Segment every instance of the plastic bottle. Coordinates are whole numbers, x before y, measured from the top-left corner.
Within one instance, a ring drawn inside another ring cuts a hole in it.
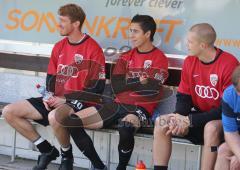
[[[38,92],[42,95],[43,99],[43,100],[47,101],[49,98],[53,96],[53,94],[54,93],[50,92],[47,91],[45,86],[40,86],[42,85],[38,84],[36,86]]]
[[[141,160],[137,162],[136,166],[136,170],[146,170],[146,167],[143,161]]]

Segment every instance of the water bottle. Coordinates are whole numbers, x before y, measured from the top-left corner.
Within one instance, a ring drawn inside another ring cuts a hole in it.
[[[136,170],[146,170],[146,167],[143,161],[141,160],[137,162],[136,166]]]
[[[45,86],[40,86],[42,85],[38,84],[36,86],[38,92],[42,95],[43,99],[43,100],[47,101],[49,98],[53,96],[53,94],[54,93],[50,92],[47,91]]]

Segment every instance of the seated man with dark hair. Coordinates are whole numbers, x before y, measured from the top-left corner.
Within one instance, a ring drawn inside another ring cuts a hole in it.
[[[55,128],[57,133],[60,134],[59,127],[66,126],[79,149],[83,152],[85,156],[89,158],[95,169],[106,169],[95,150],[91,139],[86,132],[84,128],[94,129],[107,127],[118,122],[118,128],[120,137],[118,146],[119,156],[118,170],[125,170],[130,159],[134,146],[134,134],[151,115],[159,100],[162,94],[162,85],[165,81],[168,75],[168,61],[164,53],[154,46],[152,42],[154,34],[156,30],[156,23],[152,17],[145,15],[135,15],[131,21],[129,35],[134,47],[133,49],[121,55],[114,68],[111,79],[111,83],[115,98],[110,103],[106,103],[94,107],[90,107],[77,112],[70,117],[60,118],[56,115],[50,119],[51,125]],[[74,116],[80,119],[72,119]]]

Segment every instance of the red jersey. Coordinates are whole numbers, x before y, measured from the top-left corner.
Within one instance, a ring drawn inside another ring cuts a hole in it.
[[[214,108],[218,108],[220,105],[221,98],[223,94],[224,89],[231,84],[231,76],[233,71],[239,63],[237,59],[232,55],[217,48],[217,55],[214,61],[210,63],[204,63],[199,60],[196,56],[189,56],[185,59],[181,75],[181,81],[178,90],[178,92],[186,94],[191,96],[194,106],[202,111],[208,111]]]
[[[143,53],[140,52],[135,48],[128,52],[124,53],[120,58],[115,67],[113,75],[114,74],[125,74],[127,79],[128,78],[138,78],[141,76],[160,81],[162,84],[165,81],[168,75],[168,62],[167,58],[164,54],[163,52],[156,48],[155,48],[149,52]],[[115,101],[119,103],[129,104],[143,107],[148,113],[152,114],[159,101],[157,101],[153,99],[143,95],[137,92],[132,90],[131,91],[127,90],[129,91],[124,91],[117,94],[116,97]],[[126,62],[125,68],[120,64],[120,60],[122,60]]]
[[[84,34],[84,38],[79,43],[75,44],[69,42],[68,38],[63,39],[57,43],[55,45],[53,49],[48,67],[48,71],[47,73],[52,75],[56,75],[55,88],[55,95],[60,96],[76,91],[82,90],[89,85],[91,79],[92,80],[105,79],[105,58],[103,54],[102,50],[95,40],[94,40],[88,35]]]

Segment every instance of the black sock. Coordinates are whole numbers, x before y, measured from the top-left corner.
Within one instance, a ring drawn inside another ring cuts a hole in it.
[[[154,166],[154,170],[167,170],[168,168],[168,166]]]
[[[90,160],[94,167],[95,168],[99,169],[103,169],[105,166],[98,155],[95,149],[92,141],[88,134],[87,134],[83,128],[79,127],[77,128],[68,128],[69,131],[75,143],[80,150],[81,151],[82,151],[85,156]]]
[[[122,125],[118,127],[119,133],[119,143],[118,147],[119,157],[119,163],[117,169],[118,170],[126,170],[126,168],[131,157],[132,152],[134,147],[134,134],[135,130],[134,126],[130,123],[126,122],[122,122]]]
[[[53,147],[47,140],[44,140],[44,141],[40,143],[37,145],[36,146],[41,153],[47,153],[52,152],[50,151],[54,148]]]
[[[66,151],[63,151],[61,147],[61,155],[64,159],[64,157],[67,158],[65,157],[69,158],[73,158],[72,147],[72,145],[70,145],[70,149]]]

